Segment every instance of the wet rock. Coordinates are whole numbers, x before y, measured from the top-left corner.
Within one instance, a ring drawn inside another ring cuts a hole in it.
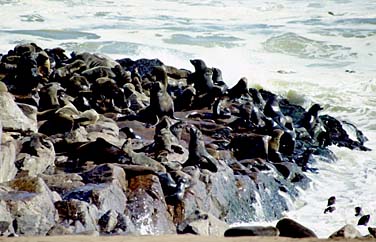
[[[0,113],[0,120],[2,124],[4,131],[16,131],[25,132],[29,131],[36,132],[37,130],[37,124],[36,119],[31,119],[26,115],[24,113],[14,100],[13,95],[7,92],[0,92],[0,106],[3,107]]]
[[[157,176],[150,174],[148,175],[141,175],[130,178],[128,182],[128,191],[127,195],[128,199],[127,208],[128,209],[130,218],[135,225],[138,231],[143,235],[149,234],[150,235],[172,234],[176,233],[174,224],[170,215],[167,211],[167,207],[161,185]]]
[[[348,224],[344,226],[337,231],[330,235],[329,238],[345,238],[347,239],[360,238],[362,237],[361,233],[352,225]]]
[[[225,237],[230,237],[249,236],[278,236],[279,232],[277,228],[270,226],[265,227],[261,226],[238,226],[236,227],[232,227],[226,230],[224,234]]]
[[[137,67],[138,72],[141,76],[142,77],[151,72],[154,66],[161,66],[164,64],[158,59],[139,59],[135,61],[132,60],[128,58],[126,58],[122,59],[116,60],[122,67],[129,71],[134,72]]]
[[[317,238],[317,237],[313,231],[300,224],[293,220],[291,219],[286,218],[279,220],[276,226],[276,227],[280,232],[280,236],[284,237],[299,238],[305,238],[310,237]]]
[[[15,179],[8,183],[10,190],[7,192],[0,192],[0,200],[5,203],[11,214],[14,219],[13,222],[14,231],[20,235],[44,235],[57,223],[57,212],[54,205],[55,197],[41,178],[33,177],[25,177],[21,178]]]
[[[15,164],[16,158],[17,146],[17,142],[9,135],[5,133],[4,132],[1,136],[1,125],[0,128],[0,142],[1,140],[0,147],[0,183],[12,180],[15,176],[17,172],[17,169]]]
[[[22,171],[26,171],[29,176],[35,176],[42,173],[46,171],[47,168],[54,166],[55,152],[53,144],[49,139],[48,141],[46,136],[39,134],[34,134],[24,138],[22,142],[22,147],[20,152],[17,157],[16,165],[18,169]]]
[[[84,186],[75,189],[65,194],[63,197],[64,200],[68,200],[75,199],[87,202],[87,203],[94,204],[98,209],[99,214],[102,215],[108,211],[108,210],[112,209],[121,213],[125,211],[127,199],[121,188],[121,186],[118,181],[113,181],[110,183],[92,184],[88,184]]]

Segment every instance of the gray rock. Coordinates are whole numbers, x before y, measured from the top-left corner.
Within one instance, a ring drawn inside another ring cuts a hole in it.
[[[279,220],[276,226],[276,227],[280,232],[280,236],[284,237],[299,238],[305,238],[310,237],[317,238],[316,234],[311,230],[291,219],[287,218],[282,218],[284,219]]]
[[[84,186],[75,189],[64,195],[63,198],[65,200],[77,199],[89,203],[93,204],[97,207],[99,211],[99,215],[101,216],[111,209],[121,213],[125,211],[127,199],[122,189],[120,184],[115,180],[110,183],[92,184],[88,184]]]
[[[16,164],[17,168],[22,171],[26,171],[29,176],[35,176],[42,173],[46,171],[46,169],[50,167],[54,167],[55,156],[55,152],[53,144],[50,140],[46,139],[46,136],[37,133],[31,135],[24,138],[22,142],[22,148],[16,159],[17,159]]]
[[[73,228],[71,227],[67,227],[63,225],[59,224],[57,224],[50,229],[47,234],[49,236],[56,236],[65,235],[69,235],[73,234]]]
[[[60,224],[63,223],[68,223],[69,225],[73,225],[73,233],[79,233],[87,231],[97,231],[97,225],[96,227],[98,216],[98,211],[97,207],[86,202],[74,199],[72,199],[68,201],[59,201],[55,202],[55,206],[58,211],[60,220]]]
[[[330,235],[329,238],[345,238],[347,239],[360,238],[362,237],[361,233],[352,225],[350,224],[348,224],[344,226],[337,231]]]
[[[197,210],[194,214],[191,215],[185,220],[177,227],[179,233],[192,233],[197,235],[206,236],[223,236],[224,232],[228,229],[229,225],[214,216]]]
[[[17,131],[24,132],[28,131],[37,132],[37,125],[36,118],[34,119],[28,118],[33,115],[31,115],[29,110],[27,115],[25,115],[21,108],[17,104],[14,100],[13,95],[7,92],[0,92],[0,107],[2,107],[2,111],[0,113],[0,120],[3,126],[3,130],[12,131]],[[28,109],[32,109],[32,107],[28,105]],[[34,109],[35,113],[36,113],[35,107]]]
[[[113,180],[117,180],[121,186],[121,188],[125,191],[127,188],[127,184],[126,177],[124,169],[120,167],[115,164],[103,164],[97,166],[91,170],[86,172],[85,172],[81,175],[85,183],[101,183],[112,182]]]
[[[4,201],[13,218],[14,218],[13,223],[14,231],[20,235],[46,235],[49,230],[54,226],[57,220],[57,212],[53,203],[54,196],[42,179],[35,177],[24,177],[15,179],[8,183],[9,188],[9,192],[0,192],[0,201]]]
[[[265,227],[263,226],[239,226],[235,227],[232,227],[225,231],[224,236],[227,237],[250,236],[278,236],[279,232],[277,228],[270,226]]]
[[[0,162],[0,183],[12,180],[15,176],[17,172],[17,169],[15,165],[16,156],[17,144],[15,140],[9,135],[6,133],[1,134],[1,126],[0,129]]]
[[[56,192],[60,194],[61,195],[65,194],[65,193],[74,189],[85,185],[82,181],[82,177],[77,174],[73,173],[58,173],[56,174],[48,175],[44,174],[40,174],[39,177],[41,177],[46,183],[51,190]]]

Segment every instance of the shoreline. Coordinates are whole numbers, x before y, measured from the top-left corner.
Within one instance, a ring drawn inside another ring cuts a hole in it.
[[[0,237],[0,241],[28,242],[63,242],[67,241],[76,242],[123,242],[125,238],[127,242],[160,242],[164,241],[185,242],[250,242],[254,241],[261,242],[278,242],[299,241],[303,240],[307,242],[338,241],[344,241],[348,242],[369,240],[369,238],[348,239],[342,238],[330,239],[308,238],[300,238],[278,237],[261,237],[257,236],[251,237],[246,236],[242,237],[224,237],[206,236],[184,235],[179,235],[141,236],[97,236],[77,235],[72,236],[30,236],[6,238]]]

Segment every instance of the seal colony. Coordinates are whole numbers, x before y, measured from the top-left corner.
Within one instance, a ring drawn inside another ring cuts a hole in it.
[[[69,57],[62,48],[44,49],[32,43],[18,45],[0,58],[0,83],[2,138],[0,161],[5,170],[0,176],[0,232],[5,235],[39,235],[76,234],[94,232],[105,234],[157,234],[188,233],[210,235],[222,235],[227,225],[236,222],[279,219],[288,208],[288,198],[294,200],[299,194],[298,190],[307,188],[310,181],[304,172],[314,172],[315,155],[334,162],[336,156],[326,147],[336,145],[366,151],[366,137],[352,124],[340,121],[328,115],[318,115],[322,108],[318,103],[306,110],[271,92],[249,88],[248,80],[243,76],[232,88],[225,83],[220,69],[208,67],[201,59],[189,60],[194,68],[194,72],[165,65],[158,59],[142,59],[134,61],[128,58],[117,60],[98,54],[86,53],[72,53]],[[344,126],[350,126],[356,133],[356,140],[351,139]],[[276,236],[279,228],[265,229],[256,229]],[[230,233],[246,233],[243,228]],[[41,222],[36,226],[33,218]],[[203,232],[205,226],[210,228]]]

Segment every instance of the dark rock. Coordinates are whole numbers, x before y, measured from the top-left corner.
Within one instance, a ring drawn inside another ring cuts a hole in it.
[[[137,69],[139,74],[143,77],[152,71],[153,67],[157,66],[161,66],[164,64],[158,59],[141,59],[134,61],[128,58],[126,58],[122,59],[116,60],[122,67],[129,71],[134,72],[137,67]]]
[[[279,232],[277,228],[270,226],[266,227],[260,226],[238,226],[236,227],[232,227],[226,230],[224,234],[225,237],[229,237],[248,236],[278,236]]]
[[[368,230],[371,236],[372,235],[375,239],[376,237],[376,228],[370,227],[368,227]]]
[[[286,218],[279,220],[276,226],[276,227],[280,232],[280,236],[284,237],[299,238],[305,238],[310,237],[317,238],[317,237],[313,231],[296,222],[293,220]]]

